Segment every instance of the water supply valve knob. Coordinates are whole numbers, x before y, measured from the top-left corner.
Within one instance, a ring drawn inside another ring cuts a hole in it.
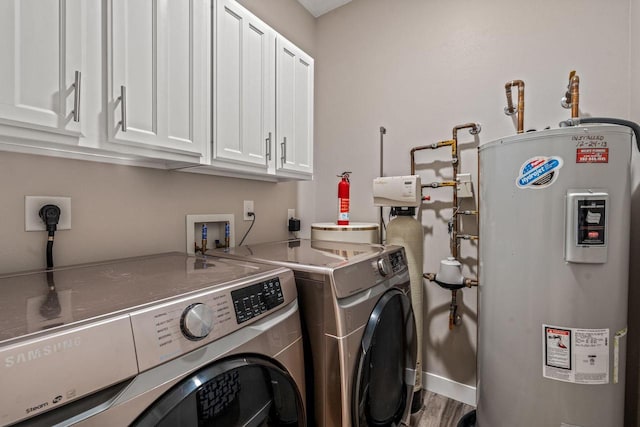
[[[191,340],[199,340],[204,338],[213,330],[213,310],[208,306],[201,303],[195,303],[186,308],[183,312],[180,322],[181,330],[185,337]]]
[[[377,265],[379,273],[384,277],[385,277],[390,273],[391,269],[391,268],[388,261],[384,258],[381,258],[377,260]]]

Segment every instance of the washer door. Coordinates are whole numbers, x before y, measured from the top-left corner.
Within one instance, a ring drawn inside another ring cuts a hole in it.
[[[303,405],[300,393],[291,376],[284,369],[272,362],[255,356],[245,356],[226,359],[212,364],[177,384],[143,413],[132,425],[137,426],[253,426],[305,426],[305,419]]]
[[[415,322],[410,299],[398,289],[391,289],[383,294],[374,308],[365,329],[356,367],[353,392],[352,417],[354,426],[396,426],[400,424],[411,401],[415,377],[416,355],[417,349],[415,329]]]

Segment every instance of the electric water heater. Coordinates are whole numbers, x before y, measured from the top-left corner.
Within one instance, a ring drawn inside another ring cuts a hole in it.
[[[481,427],[521,426],[542,427],[623,427],[630,223],[630,166],[633,133],[625,126],[593,124],[520,134],[495,141],[479,147],[480,192],[478,383],[477,425]]]

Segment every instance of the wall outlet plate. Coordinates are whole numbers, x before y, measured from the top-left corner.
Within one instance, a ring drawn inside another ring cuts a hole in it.
[[[244,200],[243,209],[243,219],[246,220],[253,220],[253,217],[248,215],[249,212],[255,212],[254,209],[254,201],[252,200]]]
[[[45,231],[46,229],[45,224],[39,216],[39,212],[40,208],[48,204],[53,204],[58,206],[61,210],[59,222],[57,226],[57,230],[71,230],[71,197],[43,196],[25,196],[25,231]]]

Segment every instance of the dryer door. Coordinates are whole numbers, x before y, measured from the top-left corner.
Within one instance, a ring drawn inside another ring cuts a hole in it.
[[[398,289],[391,289],[383,294],[374,308],[365,329],[355,372],[352,407],[353,426],[396,426],[400,425],[410,406],[415,382],[415,373],[417,347],[415,329],[415,322],[410,299]]]
[[[303,405],[300,392],[297,388],[292,377],[275,362],[252,356],[236,356],[212,364],[178,383],[143,413],[132,425],[137,426],[248,426],[305,426],[305,419]]]

